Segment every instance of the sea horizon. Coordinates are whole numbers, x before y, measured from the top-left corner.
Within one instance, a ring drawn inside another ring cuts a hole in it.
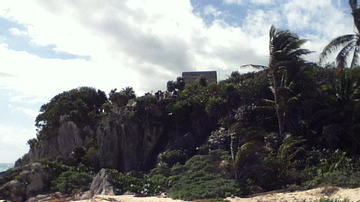
[[[2,172],[8,170],[9,168],[13,168],[14,167],[14,163],[0,163],[0,172]]]

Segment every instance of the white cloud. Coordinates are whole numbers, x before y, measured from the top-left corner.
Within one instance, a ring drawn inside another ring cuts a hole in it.
[[[319,56],[326,44],[336,37],[353,32],[353,23],[352,16],[345,13],[342,7],[340,7],[339,2],[335,5],[332,1],[324,0],[315,1],[309,0],[300,1],[292,0],[285,4],[283,11],[287,21],[282,25],[291,31],[300,35],[301,37],[310,40],[303,47],[317,52],[308,56],[307,59],[316,62],[318,61]],[[334,60],[334,58],[328,58],[330,62]]]
[[[275,24],[280,18],[280,14],[274,11],[254,10],[256,11],[249,11],[244,21],[244,24],[242,28],[250,35],[257,36],[268,36],[268,34],[271,24]]]
[[[1,88],[14,89],[23,92],[27,96],[31,96],[35,99],[44,99],[44,97],[50,98],[57,94],[67,90],[81,86],[90,86],[98,88],[103,88],[108,91],[112,88],[119,86],[117,85],[124,86],[128,82],[138,81],[136,76],[130,69],[122,67],[123,64],[121,64],[117,61],[108,60],[101,63],[95,61],[73,60],[47,59],[43,59],[25,52],[18,52],[10,50],[3,46],[0,46],[0,53],[3,57],[2,62],[4,71],[17,77],[8,77],[2,80]],[[99,86],[92,86],[96,84]]]
[[[16,95],[11,97],[10,100],[12,102],[28,103],[32,104],[36,104],[40,103],[41,104],[47,101],[47,99],[43,97],[34,96],[30,96],[22,94],[20,95]]]
[[[2,11],[2,16],[20,22],[27,26],[34,43],[40,45],[55,44],[58,50],[81,55],[90,55],[93,61],[71,60],[66,61],[41,59],[23,52],[14,52],[6,50],[5,46],[0,47],[0,53],[6,55],[9,68],[8,73],[15,74],[18,78],[7,78],[6,87],[14,86],[24,92],[49,96],[59,92],[83,85],[90,85],[107,91],[111,88],[119,88],[130,85],[134,87],[136,91],[141,92],[152,90],[165,89],[166,81],[180,75],[182,71],[197,70],[216,70],[235,71],[239,66],[250,63],[266,65],[267,59],[268,29],[272,23],[281,28],[287,28],[312,41],[310,48],[315,48],[317,52],[328,40],[342,34],[346,30],[351,31],[351,18],[348,23],[344,23],[344,13],[339,9],[326,0],[314,1],[309,0],[301,1],[291,0],[284,4],[278,4],[277,10],[264,10],[256,9],[248,10],[242,27],[233,27],[217,17],[210,27],[206,26],[200,17],[192,13],[193,9],[189,1],[116,1],[68,1],[29,0],[23,5],[19,1],[1,2],[3,8],[11,7]],[[271,4],[275,1],[263,0],[227,0],[226,3],[244,3]],[[206,5],[203,10],[205,14],[218,16],[223,13],[212,5]],[[30,15],[29,10],[38,14]],[[32,64],[30,68],[25,68],[28,64]],[[23,58],[16,62],[16,58]],[[334,25],[339,28],[334,29]],[[222,79],[227,77],[218,77]]]
[[[284,13],[286,17],[287,21],[287,25],[290,30],[294,30],[305,29],[309,31],[314,31],[318,32],[317,35],[321,33],[327,37],[333,38],[353,30],[353,22],[350,15],[346,16],[344,12],[337,6],[333,5],[331,1],[325,0],[314,1],[310,0],[299,1],[295,0],[292,0],[284,5]]]
[[[207,15],[213,15],[215,18],[221,15],[222,12],[218,11],[217,8],[216,8],[212,5],[208,5],[204,7],[204,14]]]
[[[18,158],[22,157],[29,149],[28,145],[26,143],[28,139],[34,138],[34,134],[35,130],[33,131],[30,130],[25,128],[20,127],[16,127],[0,124],[0,162],[7,162],[11,163],[15,162]]]
[[[269,4],[273,3],[272,0],[224,0],[224,3],[228,3],[243,4],[247,3],[262,4]]]
[[[30,116],[31,117],[35,120],[35,119],[39,114],[39,112],[31,109],[19,107],[15,109],[17,109],[17,110],[25,114]]]
[[[117,2],[107,1],[107,3],[100,1],[75,2],[71,1],[60,2],[56,1],[36,1],[40,4],[29,4],[38,13],[38,17],[25,18],[25,14],[18,11],[24,9],[12,4],[14,10],[5,13],[9,20],[13,17],[20,22],[28,25],[30,36],[34,37],[34,43],[43,45],[50,44],[55,44],[59,50],[81,55],[90,55],[94,61],[43,59],[28,55],[24,52],[13,52],[0,47],[0,52],[8,56],[9,72],[17,75],[19,79],[8,79],[7,86],[15,86],[24,92],[49,96],[59,92],[83,85],[90,85],[108,91],[112,88],[131,85],[141,94],[147,91],[160,89],[165,90],[166,80],[175,79],[182,71],[203,70],[220,70],[233,71],[243,64],[264,62],[265,60],[258,60],[256,56],[264,57],[264,51],[259,51],[259,36],[253,38],[250,33],[245,33],[239,28],[235,28],[228,25],[221,20],[216,20],[210,28],[205,26],[202,19],[192,13],[192,7],[189,1],[177,1],[173,2],[165,1],[127,1]],[[206,13],[216,15],[221,13],[214,7],[210,5],[205,8]],[[15,58],[23,58],[22,60],[13,62]],[[29,64],[35,64],[28,68],[24,68]],[[220,80],[227,77],[219,76]],[[247,52],[253,56],[246,56]]]
[[[10,28],[9,31],[11,34],[21,36],[27,35],[28,33],[24,31],[22,31],[17,28],[13,27],[14,28]]]
[[[21,107],[17,107],[10,104],[9,107],[11,109],[15,110],[15,112],[22,114],[24,114],[31,117],[33,121],[34,120],[36,120],[34,119],[38,116],[39,112],[40,111],[36,111],[28,108]]]

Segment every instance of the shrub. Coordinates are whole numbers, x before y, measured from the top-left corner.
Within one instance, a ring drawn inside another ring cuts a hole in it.
[[[306,159],[305,161],[300,161],[300,163],[308,165],[304,170],[299,170],[297,173],[298,177],[302,183],[294,187],[298,189],[308,189],[317,187],[322,186],[334,186],[354,188],[360,186],[360,173],[357,169],[358,165],[358,159],[354,158],[350,158],[346,156],[346,153],[339,150],[334,151],[326,150],[321,151],[313,149],[312,151],[307,152]]]
[[[183,176],[175,183],[173,187],[168,190],[168,195],[173,198],[178,198],[183,200],[187,200],[202,199],[211,198],[226,197],[239,191],[234,180],[229,180],[221,178],[221,175],[218,175],[204,172],[203,171],[193,173],[191,176]]]
[[[81,161],[84,162],[85,165],[88,166],[92,167],[97,168],[98,162],[97,164],[98,154],[98,150],[96,148],[92,147],[90,147],[82,158]]]
[[[71,154],[75,159],[77,163],[80,163],[82,159],[86,153],[86,151],[84,147],[80,146],[75,146],[73,149],[72,153]]]
[[[90,182],[91,184],[93,178],[90,174],[83,172],[74,171],[72,168],[71,170],[61,173],[59,177],[56,180],[52,181],[53,189],[58,190],[65,193],[70,193],[76,190],[87,191],[90,187]]]
[[[55,176],[55,178],[59,177],[61,173],[68,171],[70,168],[70,166],[68,166],[62,163],[63,162],[56,161],[52,161],[51,158],[39,158],[41,159],[37,159],[36,161],[42,164],[44,168],[46,168],[52,171]]]
[[[129,173],[126,173],[126,174],[118,172],[117,170],[107,170],[109,171],[114,175],[111,179],[111,184],[116,188],[115,190],[115,194],[122,194],[128,191],[150,195],[154,195],[159,194],[159,193],[161,189],[161,183],[166,180],[164,176],[157,175],[153,175],[151,178],[150,175],[145,175],[141,178],[137,178],[131,175],[133,174]]]
[[[159,163],[158,163],[156,168],[152,169],[150,173],[150,176],[159,174],[167,177],[170,175],[170,169],[167,163],[161,162]]]
[[[177,164],[175,168],[173,166],[172,170],[175,175],[177,170],[177,172],[182,174],[169,177],[172,178],[176,177],[178,181],[173,181],[172,187],[168,191],[168,195],[173,198],[179,198],[183,200],[188,200],[225,197],[239,192],[235,180],[227,179],[223,179],[220,174],[216,173],[214,167],[214,161],[212,161],[210,156],[206,155],[196,155],[188,160],[185,165],[181,167]]]
[[[185,166],[180,164],[179,162],[177,163],[171,167],[170,175],[172,176],[174,175],[178,175],[182,174],[185,170]]]
[[[161,163],[165,163],[170,167],[171,167],[177,163],[184,164],[187,159],[187,156],[185,152],[181,150],[171,150],[173,151],[168,150],[164,152],[159,154],[158,157],[158,162]]]

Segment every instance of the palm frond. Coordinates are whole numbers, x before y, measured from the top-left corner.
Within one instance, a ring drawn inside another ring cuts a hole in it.
[[[354,10],[355,8],[356,10],[358,6],[357,5],[357,0],[349,0],[349,3],[350,7]]]
[[[350,68],[352,68],[358,65],[359,57],[359,50],[360,52],[359,47],[360,46],[356,45],[354,48],[353,58],[351,64]],[[359,40],[358,39],[357,43],[358,45]]]
[[[314,52],[315,51],[311,51],[307,49],[299,49],[295,51],[294,51],[291,53],[289,55],[290,58],[296,58],[294,57],[298,58],[300,56],[309,54]]]
[[[348,34],[350,35],[346,35],[340,36],[334,39],[325,47],[320,55],[320,62],[322,62],[327,56],[335,51],[340,47],[345,45],[349,43],[353,40],[356,35],[352,34]]]
[[[275,104],[275,101],[274,100],[266,99],[262,99],[266,102],[270,102],[269,103]]]
[[[299,137],[292,136],[291,134],[288,134],[285,138],[277,153],[277,159],[284,161],[289,161],[293,159],[297,154],[299,152],[302,150],[304,149],[301,147],[295,146],[298,144],[306,141],[306,140]]]
[[[272,25],[270,29],[269,34],[270,39],[274,38],[275,34],[277,31],[274,25]],[[270,41],[271,43],[271,40]]]
[[[288,45],[284,48],[283,52],[287,54],[291,53],[292,51],[293,53],[293,50],[299,49],[301,46],[307,42],[307,40],[301,39],[297,38],[299,37],[292,36],[288,38],[291,40]]]
[[[250,141],[249,141],[239,147],[236,154],[234,164],[236,165],[243,164],[240,162],[245,161],[248,159],[245,157],[248,157],[252,155],[257,151],[260,150],[261,145],[260,145],[258,141],[254,140]]]
[[[360,31],[360,9],[358,8],[354,9],[352,9],[352,12],[354,23],[357,29],[357,31]]]
[[[355,47],[355,43],[353,41],[349,43],[341,49],[336,58],[337,66],[338,71],[340,71],[346,67],[347,65],[347,60],[349,56],[349,52]]]

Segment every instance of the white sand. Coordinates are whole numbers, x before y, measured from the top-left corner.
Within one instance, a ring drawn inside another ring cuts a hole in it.
[[[306,200],[306,202],[314,201],[324,197],[335,199],[341,199],[341,200],[346,198],[350,200],[355,202],[360,200],[360,188],[353,189],[349,189],[337,188],[332,191],[327,191],[326,192],[327,188],[318,188],[310,190],[298,192],[280,193],[266,194],[249,198],[241,198],[237,197],[233,198],[228,198],[226,199],[232,202],[298,202]],[[87,200],[83,200],[80,202],[105,202],[109,201],[133,202],[182,202],[182,200],[175,200],[170,198],[148,197],[135,197],[131,195],[122,195],[114,196],[100,195],[96,195],[91,199]]]

